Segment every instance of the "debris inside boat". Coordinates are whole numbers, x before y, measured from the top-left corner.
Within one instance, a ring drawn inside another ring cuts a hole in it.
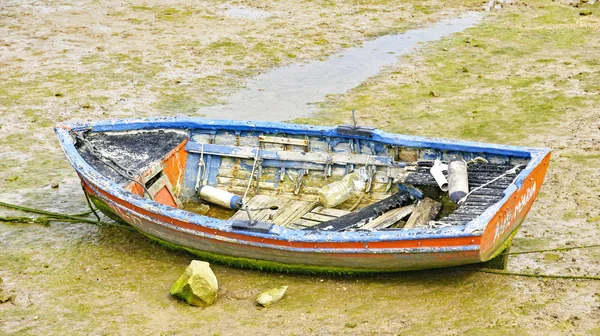
[[[439,267],[488,261],[507,247],[541,186],[549,158],[549,150],[431,139],[389,134],[370,128],[353,126],[323,127],[275,123],[175,118],[150,120],[129,120],[81,125],[57,126],[56,130],[69,159],[82,179],[85,190],[95,205],[110,217],[124,220],[149,237],[192,252],[211,260],[220,260],[238,266],[257,266],[273,269],[307,268],[311,270],[390,271]]]

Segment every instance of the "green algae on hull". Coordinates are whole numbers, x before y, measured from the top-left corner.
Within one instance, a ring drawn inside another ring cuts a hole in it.
[[[125,221],[109,207],[103,202],[99,199],[93,196],[89,195],[88,196],[93,205],[105,215],[109,218],[119,223],[128,225],[130,224]]]
[[[356,269],[340,267],[331,267],[297,264],[287,264],[271,261],[242,257],[237,257],[199,250],[175,244],[147,234],[139,231],[144,235],[160,245],[173,250],[180,251],[185,251],[197,256],[202,260],[241,269],[251,269],[261,271],[275,272],[280,273],[295,274],[316,275],[321,274],[338,276],[345,275],[372,274],[379,273],[390,273],[379,270],[363,269]]]

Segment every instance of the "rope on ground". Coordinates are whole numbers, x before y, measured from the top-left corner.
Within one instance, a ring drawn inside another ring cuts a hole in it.
[[[48,226],[51,220],[49,217],[42,216],[35,218],[20,216],[10,216],[6,217],[0,217],[0,221],[4,222],[17,223],[36,224],[40,224],[44,226]]]
[[[38,221],[36,218],[22,217],[6,217],[8,222],[34,223],[44,224],[44,222],[54,221],[69,222],[80,222],[124,228],[134,231],[133,228],[125,225],[114,223],[100,221],[72,215],[58,213],[17,205],[6,203],[0,201],[0,206],[17,210],[24,212],[38,214],[42,215]],[[1,217],[0,221],[4,219]]]
[[[547,252],[560,251],[564,251],[576,249],[596,248],[600,247],[600,243],[595,245],[585,245],[569,247],[562,247],[550,249],[533,250],[525,251],[505,252],[500,255],[516,255],[520,254],[539,253]]]
[[[600,276],[575,275],[565,275],[543,274],[523,273],[517,272],[513,272],[501,270],[492,269],[488,268],[474,268],[473,270],[478,272],[504,275],[515,276],[531,277],[544,278],[555,278],[572,279],[595,280],[600,280]]]

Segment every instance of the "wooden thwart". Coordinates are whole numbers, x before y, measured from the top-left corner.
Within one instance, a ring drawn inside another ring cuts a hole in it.
[[[272,143],[281,144],[293,145],[304,146],[308,146],[308,139],[297,139],[284,137],[266,136],[259,136],[258,138],[260,142]]]

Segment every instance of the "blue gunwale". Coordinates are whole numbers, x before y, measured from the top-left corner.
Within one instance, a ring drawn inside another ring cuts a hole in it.
[[[531,148],[452,140],[447,140],[406,135],[392,134],[376,130],[371,138],[356,136],[341,136],[336,133],[336,128],[319,126],[280,123],[206,119],[187,117],[169,117],[169,118],[123,119],[87,123],[59,124],[55,126],[55,131],[70,162],[81,177],[111,195],[151,212],[168,217],[219,231],[292,242],[373,242],[481,236],[486,226],[496,212],[521,186],[523,181],[550,151],[546,148]],[[146,130],[171,128],[170,129],[253,131],[323,136],[363,139],[369,139],[392,145],[432,149],[485,153],[518,157],[531,159],[526,168],[520,172],[514,183],[505,192],[503,199],[488,209],[480,216],[463,226],[434,229],[419,229],[388,231],[370,231],[324,232],[293,230],[274,225],[270,233],[261,233],[233,230],[229,221],[203,216],[167,206],[141,197],[125,190],[98,172],[82,159],[75,147],[69,131],[85,130],[90,128],[95,132]]]

